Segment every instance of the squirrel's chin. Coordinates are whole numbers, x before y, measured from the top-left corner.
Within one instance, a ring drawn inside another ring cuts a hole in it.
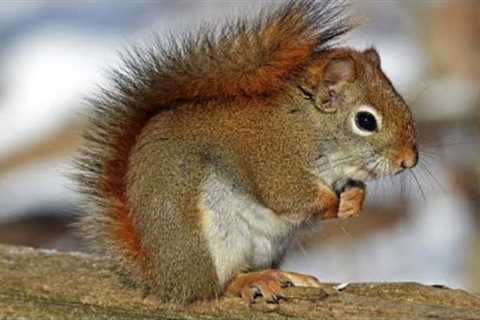
[[[375,179],[378,178],[378,174],[376,172],[369,170],[361,168],[362,169],[356,168],[351,168],[351,170],[347,170],[346,174],[344,175],[349,179],[364,182],[370,181]]]

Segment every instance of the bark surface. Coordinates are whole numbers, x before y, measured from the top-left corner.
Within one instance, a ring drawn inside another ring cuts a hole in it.
[[[108,262],[98,257],[79,253],[66,253],[0,245],[0,319],[212,319],[411,319],[480,319],[480,296],[463,291],[435,286],[427,286],[415,283],[366,283],[350,284],[341,291],[334,289],[334,284],[326,284],[324,289],[302,288],[292,288],[286,289],[287,300],[277,305],[271,305],[260,302],[250,306],[238,298],[225,298],[211,303],[201,303],[186,307],[156,303],[150,299],[145,299],[139,290],[126,287],[112,270]]]

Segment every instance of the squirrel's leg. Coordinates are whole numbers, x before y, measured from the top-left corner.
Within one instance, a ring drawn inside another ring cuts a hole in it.
[[[293,286],[306,287],[321,287],[322,285],[315,277],[308,275],[271,269],[267,269],[259,272],[243,273],[237,275],[227,286],[224,293],[228,296],[237,296],[242,298],[248,303],[255,303],[256,299],[261,298],[265,299],[267,303],[278,303],[279,300],[284,299],[282,291],[285,288]]]
[[[140,141],[138,145],[147,146],[137,150],[131,158],[132,164],[129,179],[128,191],[130,198],[130,209],[133,214],[135,230],[141,237],[141,246],[145,256],[142,277],[143,282],[151,295],[164,302],[185,303],[215,298],[221,295],[223,287],[218,281],[215,265],[210,253],[205,233],[202,227],[205,216],[199,205],[199,197],[202,182],[206,173],[206,166],[192,150],[193,148],[176,143],[168,144],[159,139]],[[189,149],[189,153],[183,149]]]
[[[149,212],[154,218],[149,220],[150,224],[138,224],[140,231],[151,236],[143,243],[147,261],[145,277],[145,283],[148,287],[150,295],[155,296],[159,301],[185,304],[200,300],[214,299],[222,294],[222,287],[218,282],[214,264],[211,258],[202,232],[196,224],[196,219],[203,214],[193,206],[181,206],[174,208],[162,207],[162,211]]]

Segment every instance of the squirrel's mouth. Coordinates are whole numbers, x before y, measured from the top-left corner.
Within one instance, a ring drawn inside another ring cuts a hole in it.
[[[405,171],[406,168],[398,168],[391,164],[388,160],[383,157],[376,160],[361,166],[348,166],[344,171],[344,176],[354,180],[365,182],[381,178],[385,176],[392,175],[397,175]]]

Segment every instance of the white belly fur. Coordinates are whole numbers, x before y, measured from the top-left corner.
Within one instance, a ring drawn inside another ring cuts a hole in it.
[[[287,221],[259,203],[252,197],[227,179],[217,173],[211,173],[203,185],[202,196],[200,203],[200,208],[203,213],[203,226],[209,248],[217,273],[220,284],[223,285],[227,282],[238,272],[272,267],[272,263],[279,260],[283,255],[289,244],[297,224]]]

